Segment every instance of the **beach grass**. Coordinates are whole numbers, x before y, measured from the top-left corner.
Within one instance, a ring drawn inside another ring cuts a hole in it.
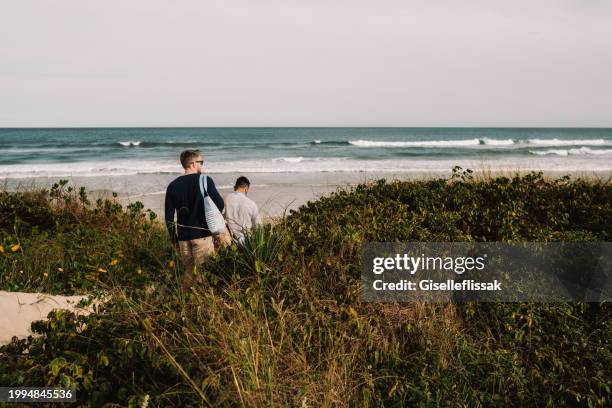
[[[90,203],[86,193],[60,182],[50,190],[0,194],[1,225],[0,284],[1,289],[71,294],[104,293],[107,301],[88,317],[59,310],[32,327],[41,337],[16,340],[0,349],[0,384],[15,386],[73,386],[83,407],[116,404],[123,406],[369,406],[609,406],[612,396],[612,310],[607,303],[419,303],[401,304],[361,303],[359,295],[362,243],[373,241],[488,241],[610,241],[612,234],[612,185],[606,180],[546,179],[540,173],[475,179],[471,172],[456,168],[451,178],[370,183],[343,190],[305,205],[273,225],[264,225],[247,236],[246,245],[223,249],[200,269],[204,281],[185,291],[179,284],[181,266],[162,224],[138,203],[124,209],[111,199]]]

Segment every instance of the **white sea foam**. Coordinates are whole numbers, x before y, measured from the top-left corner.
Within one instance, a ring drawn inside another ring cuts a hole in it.
[[[538,156],[488,159],[454,159],[408,158],[380,160],[366,160],[335,157],[327,158],[284,158],[236,161],[206,162],[204,171],[211,174],[226,173],[232,174],[241,173],[307,173],[330,172],[413,172],[448,171],[456,165],[466,168],[479,169],[485,168],[503,170],[550,170],[571,172],[576,171],[612,171],[612,162],[609,158],[612,153],[612,149],[598,150],[580,148],[569,149],[567,155],[554,153],[544,161]],[[6,178],[61,177],[108,177],[149,174],[158,174],[179,175],[183,173],[182,167],[174,160],[163,161],[147,160],[138,161],[116,160],[115,161],[83,162],[73,163],[0,165],[0,179]],[[291,162],[283,159],[296,159]]]
[[[279,162],[278,161],[290,163],[298,163],[303,161],[305,159],[302,157],[284,157],[282,158],[276,159],[272,159],[277,162]]]
[[[321,144],[321,140],[314,140],[314,143],[317,144]]]
[[[603,139],[593,139],[575,140],[552,138],[554,139],[539,139],[528,139],[527,143],[531,145],[548,146],[574,146],[579,145],[586,146],[601,145],[605,145],[608,143]]]
[[[542,156],[547,155],[553,155],[564,156],[568,156],[569,154],[568,150],[560,149],[548,149],[550,150],[540,151],[529,151],[530,153]]]
[[[604,155],[612,155],[612,149],[593,149],[583,146],[583,147],[571,149],[551,149],[540,151],[529,151],[530,153],[542,156],[547,155],[567,156],[572,155],[595,155],[599,156]]]
[[[0,165],[0,178],[61,177],[82,176],[86,177],[95,176],[110,176],[133,175],[141,173],[178,173],[182,172],[181,166],[176,164],[176,161],[137,161],[115,160],[114,161],[98,162],[93,162],[89,161],[68,163],[28,164],[4,165]]]
[[[349,141],[349,144],[359,147],[453,147],[476,146],[480,144],[479,139],[475,138],[474,139],[456,140],[419,141],[382,141],[360,140],[353,140]]]
[[[119,144],[125,147],[132,147],[139,146],[141,143],[141,141],[122,141],[124,142],[119,142]]]
[[[531,139],[518,141],[518,143],[511,139],[494,139],[485,137],[481,139],[445,140],[423,141],[383,141],[361,140],[350,140],[349,144],[359,147],[382,148],[387,147],[391,148],[406,147],[432,147],[447,148],[466,147],[470,148],[477,147],[482,144],[488,146],[536,146],[589,146],[612,145],[612,143],[602,139],[567,140],[557,138],[549,139]]]

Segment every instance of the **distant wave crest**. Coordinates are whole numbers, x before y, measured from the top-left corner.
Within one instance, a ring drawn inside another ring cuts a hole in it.
[[[571,149],[552,149],[537,151],[529,151],[530,153],[542,156],[549,155],[565,156],[572,155],[612,155],[612,149],[593,149],[583,146],[583,147]]]
[[[611,145],[611,143],[603,139],[561,139],[557,138],[547,139],[530,139],[524,140],[502,139],[485,138],[478,138],[458,140],[407,141],[385,141],[363,140],[352,140],[347,143],[356,147],[375,148],[391,148],[414,147],[453,148],[459,147],[476,148],[481,145],[492,147],[512,147],[547,146],[594,146]]]
[[[605,145],[608,143],[603,139],[585,139],[581,140],[579,139],[575,140],[569,139],[560,139],[556,138],[550,139],[539,139],[528,139],[527,143],[531,145],[548,146],[582,146]]]
[[[476,146],[480,144],[480,140],[476,138],[472,139],[460,140],[449,140],[427,141],[383,141],[361,140],[353,140],[349,141],[349,144],[359,147],[436,147],[453,147],[472,146]]]
[[[133,147],[140,146],[141,142],[142,141],[123,141],[119,142],[119,144],[125,147]]]

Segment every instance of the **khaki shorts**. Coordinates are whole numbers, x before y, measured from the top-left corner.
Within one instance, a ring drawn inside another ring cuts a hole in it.
[[[194,266],[203,264],[206,258],[215,252],[213,237],[209,236],[209,237],[202,238],[186,241],[178,241],[181,258],[186,270],[192,270]]]

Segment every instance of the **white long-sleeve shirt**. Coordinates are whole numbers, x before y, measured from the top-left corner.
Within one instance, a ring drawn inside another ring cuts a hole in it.
[[[249,198],[242,192],[232,192],[225,197],[225,217],[231,232],[234,237],[242,242],[244,235],[244,231],[248,229],[261,224],[261,218],[256,203]]]

